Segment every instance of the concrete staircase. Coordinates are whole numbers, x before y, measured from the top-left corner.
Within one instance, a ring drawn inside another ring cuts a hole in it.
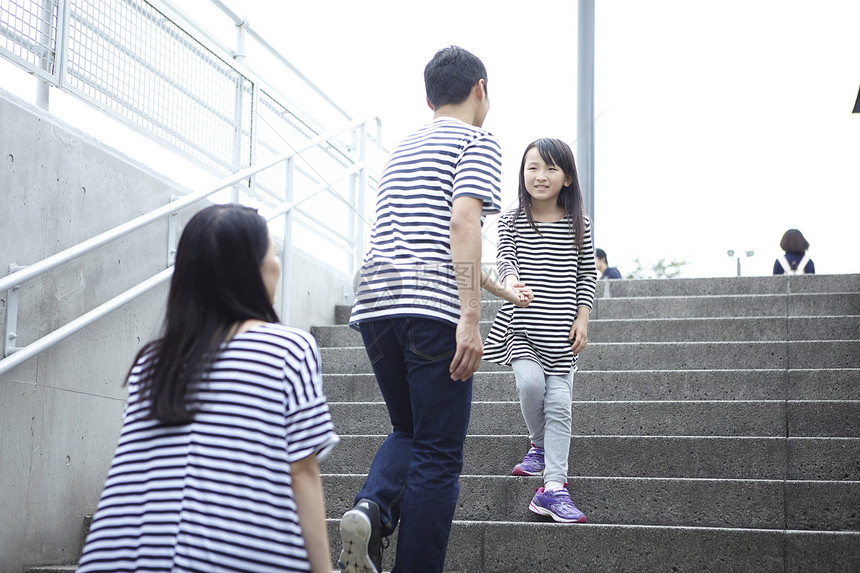
[[[569,489],[576,504],[589,517],[586,525],[554,524],[527,511],[528,500],[541,479],[509,476],[510,471],[529,445],[510,370],[484,362],[475,377],[474,399],[461,492],[450,541],[446,571],[467,573],[553,571],[704,571],[765,572],[860,571],[860,275],[601,281],[587,345],[575,377]],[[313,328],[322,350],[326,393],[342,443],[322,466],[334,560],[340,550],[339,517],[350,507],[376,450],[389,430],[386,413],[358,334],[344,325],[350,308],[337,308],[339,326]],[[485,333],[499,303],[487,300],[483,316]],[[383,564],[391,568],[397,539],[392,539]]]
[[[612,572],[860,572],[860,275],[823,276],[609,281],[600,283],[586,350],[575,378],[569,488],[575,502],[588,516],[589,524],[559,525],[528,512],[527,504],[540,479],[509,476],[510,471],[529,444],[509,369],[485,363],[475,377],[473,410],[460,497],[450,540],[446,570],[451,573]],[[336,308],[338,325],[312,329],[322,349],[326,393],[342,442],[322,465],[333,563],[340,551],[339,519],[349,507],[388,428],[386,412],[358,334],[345,326],[350,308]],[[71,573],[74,565],[29,568],[25,573]],[[485,334],[499,303],[487,300],[483,314]],[[392,567],[396,535],[383,561],[386,568]]]

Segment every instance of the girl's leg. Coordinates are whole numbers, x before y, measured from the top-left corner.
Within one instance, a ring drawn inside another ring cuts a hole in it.
[[[545,423],[544,445],[546,467],[544,477],[545,482],[553,482],[567,483],[568,461],[571,437],[571,419],[573,371],[565,375],[551,375],[546,377],[546,388],[544,409]]]
[[[511,362],[516,381],[516,386],[524,419],[528,429],[531,443],[540,448],[544,448],[545,421],[544,412],[544,405],[546,389],[546,381],[542,367],[536,362],[526,359],[516,359]]]

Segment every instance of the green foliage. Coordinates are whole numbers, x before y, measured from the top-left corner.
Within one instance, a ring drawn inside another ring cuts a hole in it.
[[[625,278],[632,279],[639,279],[656,278],[660,279],[667,278],[674,278],[679,276],[683,267],[690,262],[683,260],[666,262],[666,258],[661,258],[655,263],[650,264],[650,266],[645,266],[637,256],[634,260],[636,268],[625,276]]]

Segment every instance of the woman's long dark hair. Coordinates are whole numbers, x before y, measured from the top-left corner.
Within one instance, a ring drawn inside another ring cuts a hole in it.
[[[170,286],[162,337],[146,345],[139,353],[137,359],[149,354],[140,375],[140,399],[150,399],[150,415],[168,424],[188,423],[194,413],[192,386],[210,367],[219,347],[238,323],[248,319],[277,322],[278,317],[270,301],[261,274],[261,265],[269,247],[269,236],[266,221],[254,209],[234,204],[209,206],[194,215],[184,229],[177,250],[175,267]]]
[[[557,198],[557,204],[562,207],[568,219],[571,231],[574,236],[576,251],[581,250],[585,226],[583,200],[573,153],[568,144],[558,139],[544,138],[530,143],[524,151],[519,173],[519,186],[518,190],[519,206],[519,212],[525,213],[528,222],[533,229],[540,234],[540,231],[531,211],[531,197],[526,188],[524,174],[526,156],[532,148],[537,148],[541,157],[547,164],[559,167],[565,175],[571,177],[570,185],[563,186]]]

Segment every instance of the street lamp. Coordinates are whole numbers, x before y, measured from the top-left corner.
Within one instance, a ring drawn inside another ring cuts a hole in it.
[[[741,275],[741,258],[740,253],[738,253],[737,260],[737,276],[740,277]],[[747,258],[751,257],[755,254],[753,250],[747,250],[743,252]],[[735,257],[735,250],[728,250],[726,254],[730,257]]]

